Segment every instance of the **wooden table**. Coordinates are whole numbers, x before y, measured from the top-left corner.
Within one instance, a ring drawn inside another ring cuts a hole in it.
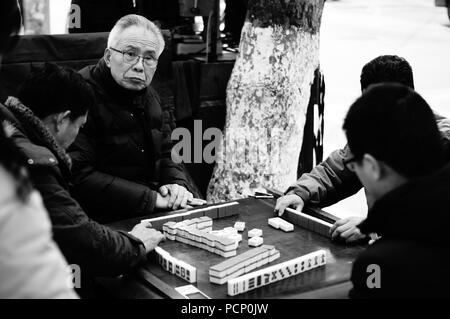
[[[224,258],[208,251],[175,241],[164,241],[159,245],[176,258],[184,261],[197,268],[197,288],[212,298],[315,298],[323,296],[328,297],[345,297],[351,285],[349,281],[351,272],[352,262],[364,247],[360,245],[348,245],[334,242],[327,238],[296,226],[293,232],[286,233],[271,227],[267,224],[267,219],[274,216],[273,209],[276,200],[270,199],[256,199],[250,198],[237,201],[239,205],[234,206],[239,215],[214,220],[212,229],[221,229],[225,227],[233,226],[236,221],[246,221],[246,228],[243,233],[243,240],[239,245],[238,254],[253,248],[248,246],[247,239],[247,231],[253,228],[259,228],[263,230],[264,244],[274,245],[280,252],[282,257],[260,268],[267,267],[323,248],[327,253],[327,265],[246,293],[232,297],[227,295],[227,284],[220,285],[209,283],[209,267],[220,263]],[[134,297],[138,298],[155,297],[155,292],[164,298],[182,298],[173,288],[189,284],[180,278],[167,272],[159,266],[150,253],[148,262],[137,272],[137,276],[130,276],[122,278],[119,285],[121,293],[120,297]],[[129,230],[143,218],[120,222],[110,225],[114,229]],[[130,289],[129,294],[123,290],[124,286]]]

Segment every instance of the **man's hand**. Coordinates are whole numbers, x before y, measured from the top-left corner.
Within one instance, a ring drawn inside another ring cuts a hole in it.
[[[357,241],[366,237],[366,235],[362,234],[357,226],[366,218],[360,217],[353,217],[345,218],[337,221],[330,230],[330,233],[333,240],[340,239],[344,240],[348,243]]]
[[[278,198],[275,208],[275,213],[278,213],[279,216],[282,216],[284,212],[287,207],[292,206],[298,211],[302,211],[302,210],[304,206],[304,202],[300,196],[293,194],[289,194]]]
[[[182,208],[187,208],[187,202],[193,198],[193,194],[188,191],[185,187],[175,184],[169,184],[160,187],[159,192],[163,198],[168,197],[167,208],[174,210],[176,210],[181,207]]]
[[[155,208],[166,210],[169,208],[169,200],[170,196],[168,196],[168,195],[164,197],[159,193],[157,193],[157,197],[155,205]]]
[[[129,233],[143,242],[147,253],[153,250],[161,241],[165,239],[165,236],[160,232],[152,228],[150,223],[140,223],[135,226]]]

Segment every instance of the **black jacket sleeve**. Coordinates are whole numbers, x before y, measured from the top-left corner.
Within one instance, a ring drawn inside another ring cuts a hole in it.
[[[63,253],[70,264],[78,264],[82,270],[94,275],[107,276],[116,276],[129,271],[143,261],[146,255],[145,247],[142,241],[125,232],[115,231],[88,218],[77,202],[72,198],[67,190],[61,185],[58,174],[54,173],[55,167],[37,167],[32,170],[32,177],[35,182],[35,187],[40,191],[52,222],[54,238]]]
[[[89,132],[89,126],[87,126],[78,136],[75,142],[71,147],[71,155],[74,165],[72,169],[74,186],[73,190],[75,196],[88,211],[88,214],[93,217],[102,216],[108,216],[108,220],[113,220],[124,219],[143,215],[147,215],[153,212],[156,204],[157,193],[147,186],[99,171],[95,168],[96,154],[96,146],[95,137],[88,136]]]
[[[193,188],[186,175],[186,169],[182,163],[178,164],[173,161],[171,152],[173,145],[171,138],[172,131],[176,128],[175,118],[172,111],[168,109],[164,109],[162,119],[162,136],[161,157],[156,165],[159,170],[160,180],[159,179],[160,185],[173,184],[177,184],[183,186],[192,192]]]

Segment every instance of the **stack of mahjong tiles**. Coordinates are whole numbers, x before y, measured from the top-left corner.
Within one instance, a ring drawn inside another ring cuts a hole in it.
[[[294,230],[294,228],[292,224],[278,217],[273,217],[275,218],[269,218],[268,220],[268,224],[273,227],[277,229],[281,229],[286,232],[289,232]]]
[[[242,241],[242,235],[238,233],[238,230],[233,227],[226,227],[226,228],[219,230],[214,230],[210,231],[210,233],[219,237],[225,237],[230,238],[234,240],[238,243]]]
[[[186,220],[177,223],[175,222],[168,222],[163,225],[163,229],[164,233],[168,239],[177,241],[197,247],[222,256],[223,257],[230,257],[235,256],[239,241],[243,238],[236,233],[235,230],[230,227],[220,231],[212,231],[212,221],[210,217],[203,216],[203,217]]]
[[[280,257],[280,253],[274,246],[268,245],[262,245],[262,246],[249,250],[239,255],[229,259],[221,263],[211,267],[209,271],[210,277],[210,282],[218,284],[223,284],[232,279],[247,273],[261,266],[271,262]]]
[[[178,222],[170,221],[163,224],[163,231],[167,239],[172,240],[176,240],[176,236],[179,229],[183,227],[187,227],[187,228],[191,227],[198,230],[211,231],[213,222],[212,219],[206,216],[196,218],[188,219]]]

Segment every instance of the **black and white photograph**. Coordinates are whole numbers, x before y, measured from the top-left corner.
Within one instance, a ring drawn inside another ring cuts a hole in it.
[[[276,318],[284,311],[297,311],[301,299],[450,299],[450,264],[448,228],[450,224],[450,0],[0,0],[0,299],[152,300],[149,306],[170,318]]]

